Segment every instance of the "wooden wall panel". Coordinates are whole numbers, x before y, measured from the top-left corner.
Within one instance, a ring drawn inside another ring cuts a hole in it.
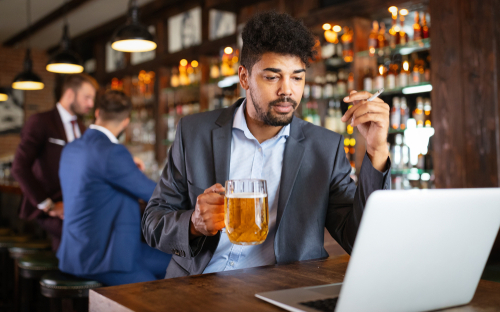
[[[493,30],[495,14],[499,13],[492,10],[493,0],[472,1],[466,0],[461,0],[460,7],[461,18],[462,60],[461,64],[462,90],[462,95],[464,103],[464,122],[465,134],[464,139],[465,147],[466,175],[465,187],[493,187],[498,186],[498,170],[497,161],[498,157],[496,140],[497,128],[496,122],[498,118],[495,95],[497,71],[494,65],[496,57],[494,46],[495,42]]]
[[[430,13],[432,18],[431,33],[432,43],[431,47],[432,67],[431,79],[433,86],[433,90],[431,94],[433,107],[433,123],[435,128],[434,145],[435,156],[434,163],[434,169],[436,180],[436,187],[441,188],[465,187],[466,183],[465,168],[466,164],[464,135],[465,131],[464,119],[464,105],[462,88],[461,67],[462,58],[460,37],[459,0],[449,0],[445,1],[433,0],[430,4]]]

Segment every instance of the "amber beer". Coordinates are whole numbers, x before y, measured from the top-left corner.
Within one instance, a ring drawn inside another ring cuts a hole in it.
[[[225,208],[225,221],[226,231],[229,239],[233,244],[244,245],[256,245],[264,242],[268,234],[268,229],[269,211],[266,185],[264,180],[235,180],[226,182],[226,192],[224,204]],[[260,187],[254,187],[252,192],[252,184],[264,185]],[[231,183],[228,188],[228,182],[234,182],[231,189]]]

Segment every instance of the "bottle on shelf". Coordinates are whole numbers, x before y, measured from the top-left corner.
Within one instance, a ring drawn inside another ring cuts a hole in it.
[[[346,95],[347,93],[347,77],[345,77],[345,73],[343,69],[342,69],[338,72],[337,91],[338,95],[341,96]]]
[[[368,44],[369,46],[369,54],[374,56],[376,48],[380,47],[379,46],[378,41],[379,29],[379,25],[377,21],[373,21],[372,26],[372,30],[369,36]]]
[[[419,18],[419,13],[417,12],[415,12],[415,18],[413,26],[414,33],[413,40],[418,40],[422,39],[422,32],[420,23]]]
[[[388,45],[386,37],[386,28],[385,23],[380,23],[380,28],[378,38],[378,46],[379,48],[383,48],[387,46]]]
[[[328,104],[328,108],[327,113],[325,117],[325,128],[332,131],[337,132],[336,122],[335,118],[335,101],[333,100],[329,100]]]
[[[427,97],[424,101],[424,109],[423,107],[424,113],[424,126],[427,127],[431,127],[431,111],[432,109],[431,104],[431,100],[428,98]]]
[[[408,86],[409,82],[409,62],[406,60],[402,63],[401,70],[398,76],[398,87],[403,88]]]
[[[341,39],[343,46],[343,58],[345,62],[352,62],[353,60],[354,55],[353,48],[353,30],[346,26],[345,28],[344,26],[344,33],[341,37]]]
[[[406,143],[406,137],[403,136],[403,140],[401,146],[401,165],[402,169],[407,169],[411,167],[410,160],[409,148],[407,144]]]
[[[341,120],[342,116],[342,113],[340,105],[341,105],[339,100],[337,100],[334,105],[335,109],[334,108],[335,125],[336,129],[335,132],[340,133],[344,133],[346,130],[346,123]]]
[[[378,75],[375,78],[375,86],[374,90],[378,90],[379,89],[384,88],[385,82],[385,69],[384,65],[379,65],[378,71]]]
[[[333,77],[332,73],[327,73],[325,77],[326,83],[323,88],[322,94],[323,96],[323,98],[330,98],[334,96],[334,92]]]
[[[424,39],[429,38],[430,36],[430,29],[427,24],[426,16],[425,12],[422,12],[421,14],[422,18],[421,33],[421,38]]]
[[[419,60],[415,60],[413,69],[411,77],[411,83],[412,85],[416,85],[420,83],[421,81],[420,69]]]
[[[409,42],[409,38],[407,33],[404,31],[404,27],[405,15],[401,14],[400,15],[400,21],[399,40],[399,44],[404,45],[408,43]],[[407,10],[406,13],[407,15]]]
[[[401,105],[400,112],[401,116],[400,127],[401,130],[405,130],[407,126],[407,124],[409,117],[409,109],[407,105],[407,101],[405,97],[402,97],[400,101]]]
[[[314,83],[311,87],[311,94],[313,99],[321,99],[322,97],[322,79],[320,76],[316,76],[314,79]]]
[[[313,122],[312,122],[314,125],[321,126],[321,122],[320,117],[318,113],[318,106],[317,102],[313,102],[311,103],[312,113],[312,118]]]
[[[303,94],[303,98],[305,99],[309,99],[310,98],[311,88],[310,84],[309,83],[305,83]]]
[[[417,127],[423,127],[424,125],[424,107],[423,98],[421,97],[417,97],[416,101],[417,103],[416,108],[414,112],[414,116],[413,116],[416,121]]]
[[[390,118],[391,127],[396,130],[400,128],[401,122],[401,107],[400,100],[398,97],[394,97],[393,100],[393,105],[391,109]]]
[[[308,122],[313,123],[313,119],[311,109],[311,102],[307,102],[306,106],[304,107],[303,114],[303,119]]]
[[[390,37],[389,40],[389,45],[391,48],[395,48],[398,43],[399,45],[399,27],[397,24],[397,10],[396,12],[392,14],[392,25],[390,29],[389,30]]]
[[[348,76],[347,83],[347,92],[348,94],[355,89],[354,82],[354,73],[352,72],[350,72]]]
[[[373,90],[373,80],[372,73],[371,69],[366,69],[365,72],[365,74],[363,78],[363,90],[367,91],[369,92]]]
[[[389,64],[389,69],[387,73],[385,86],[388,90],[395,89],[396,87],[397,66],[396,64],[391,64],[390,66]]]
[[[391,158],[392,165],[392,169],[402,169],[402,164],[401,155],[402,157],[401,149],[401,145],[403,141],[403,137],[402,134],[396,134],[395,137],[395,144],[392,146],[390,154]]]

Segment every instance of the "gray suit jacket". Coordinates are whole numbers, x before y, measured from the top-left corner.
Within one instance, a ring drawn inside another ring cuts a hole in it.
[[[342,136],[294,117],[291,123],[290,135],[287,140],[284,153],[279,195],[274,248],[277,263],[282,263],[328,257],[324,247],[324,227],[349,254],[352,248],[367,198],[374,190],[390,188],[390,174],[388,169],[384,174],[373,168],[368,156],[364,158],[357,188],[350,176],[351,167],[345,155]],[[220,234],[189,240],[190,218],[195,208],[197,197],[216,182],[223,185],[229,176],[233,117],[236,110],[242,103],[241,99],[228,108],[184,117],[179,122],[175,140],[169,152],[167,165],[145,211],[142,221],[142,229],[148,244],[152,247],[174,255],[167,269],[166,278],[201,274],[211,259],[218,245]]]

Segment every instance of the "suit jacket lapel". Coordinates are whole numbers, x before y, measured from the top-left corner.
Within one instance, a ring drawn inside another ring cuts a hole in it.
[[[289,199],[304,155],[305,149],[301,142],[305,137],[302,131],[301,122],[297,117],[294,117],[291,124],[290,135],[287,140],[283,157],[283,161],[280,185],[277,214],[276,223],[276,234]]]
[[[58,111],[57,106],[54,110],[54,120],[57,130],[57,131],[63,139],[67,142],[69,142],[68,141],[62,120],[62,119]]]
[[[214,162],[216,183],[219,183],[224,186],[229,177],[231,149],[232,127],[232,123],[235,111],[242,103],[244,99],[241,99],[228,108],[223,110],[216,123],[219,127],[212,131],[212,143]]]

